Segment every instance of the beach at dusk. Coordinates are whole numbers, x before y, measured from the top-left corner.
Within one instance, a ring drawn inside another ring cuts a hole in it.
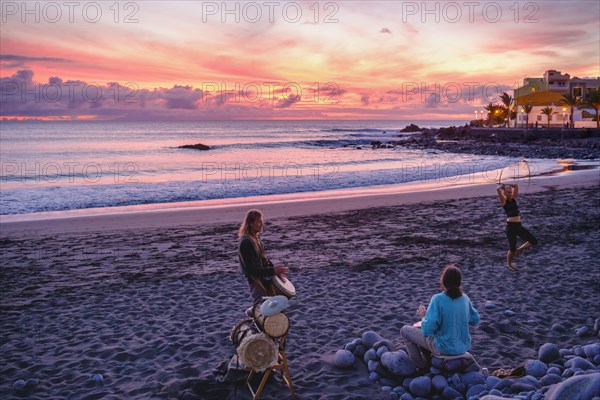
[[[0,56],[0,399],[329,399],[600,400],[600,84],[600,4],[592,1],[441,2],[369,1],[326,2],[148,1],[122,2],[1,2]]]

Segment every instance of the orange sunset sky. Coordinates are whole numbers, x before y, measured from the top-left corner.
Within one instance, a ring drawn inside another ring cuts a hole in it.
[[[0,50],[2,118],[142,120],[158,119],[474,119],[474,111],[497,99],[497,92],[516,88],[525,77],[541,77],[546,69],[554,69],[583,78],[600,76],[600,1],[478,1],[466,2],[342,1],[326,2],[304,1],[241,2],[155,1],[125,2],[41,2],[2,1]]]

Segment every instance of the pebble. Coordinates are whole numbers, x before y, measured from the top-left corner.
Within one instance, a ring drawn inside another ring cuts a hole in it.
[[[367,348],[372,348],[374,344],[382,340],[383,338],[377,333],[373,331],[368,331],[362,334],[362,344]]]
[[[404,350],[389,351],[384,339],[372,342],[379,334],[369,331],[369,335],[359,339],[362,347],[366,339],[367,345],[373,342],[370,349],[363,354],[370,373],[369,378],[380,383],[382,392],[389,393],[390,398],[407,400],[436,399],[496,400],[505,399],[536,400],[581,399],[592,400],[600,400],[600,367],[594,364],[600,364],[600,343],[592,343],[567,349],[559,349],[554,343],[545,343],[537,350],[537,359],[528,359],[523,363],[527,376],[515,379],[500,379],[483,371],[478,364],[460,358],[449,360],[438,357],[432,357],[432,365],[426,375],[415,376],[416,368]],[[340,350],[348,353],[353,354],[347,350]]]
[[[338,368],[344,369],[349,368],[353,366],[355,361],[355,357],[351,351],[347,350],[338,350],[334,357],[334,365]]]
[[[591,332],[590,333],[590,329],[588,326],[584,326],[580,328],[579,328],[576,333],[577,336],[581,337],[589,335]]]
[[[37,386],[39,382],[38,379],[32,378],[31,378],[26,381],[26,387],[33,387]]]
[[[492,309],[496,307],[495,303],[493,301],[489,300],[485,302],[484,307],[486,309]]]
[[[26,383],[24,380],[20,379],[13,383],[13,388],[17,390],[23,389],[26,385]]]
[[[410,392],[416,396],[425,397],[429,396],[431,389],[431,379],[427,376],[421,376],[415,378],[411,381],[409,386]]]
[[[401,376],[410,376],[414,374],[416,370],[416,366],[408,356],[407,353],[402,350],[392,352],[387,352],[383,354],[381,358],[381,362],[386,369],[396,375]]]
[[[548,367],[542,362],[538,360],[528,360],[524,363],[525,371],[526,369],[526,374],[529,375],[533,376],[537,378],[541,377],[545,375],[548,369]]]
[[[545,363],[549,363],[560,358],[560,352],[558,348],[555,344],[551,343],[544,343],[540,348],[538,352],[538,359]]]

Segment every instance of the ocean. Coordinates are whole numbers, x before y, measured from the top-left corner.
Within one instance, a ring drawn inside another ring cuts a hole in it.
[[[377,140],[383,142],[399,140],[405,135],[398,131],[411,123],[424,127],[438,127],[463,124],[467,121],[217,121],[195,122],[0,122],[1,193],[0,206],[2,215],[28,214],[33,213],[212,200],[353,188],[446,178],[467,173],[506,167],[517,160],[503,157],[449,154],[400,148],[372,148],[371,142]],[[177,148],[182,145],[198,143],[210,146],[208,151]]]

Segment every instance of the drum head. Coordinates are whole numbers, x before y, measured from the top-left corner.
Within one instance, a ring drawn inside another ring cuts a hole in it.
[[[262,371],[276,364],[277,360],[277,347],[273,339],[263,333],[247,336],[237,348],[237,352],[241,362],[247,367],[255,371]]]
[[[276,286],[288,297],[294,297],[296,293],[294,285],[292,284],[290,280],[283,276],[274,276],[273,281]]]
[[[267,317],[262,318],[261,323],[262,329],[265,333],[274,338],[278,338],[284,335],[288,332],[289,326],[289,320],[287,316],[283,313],[280,313]]]

